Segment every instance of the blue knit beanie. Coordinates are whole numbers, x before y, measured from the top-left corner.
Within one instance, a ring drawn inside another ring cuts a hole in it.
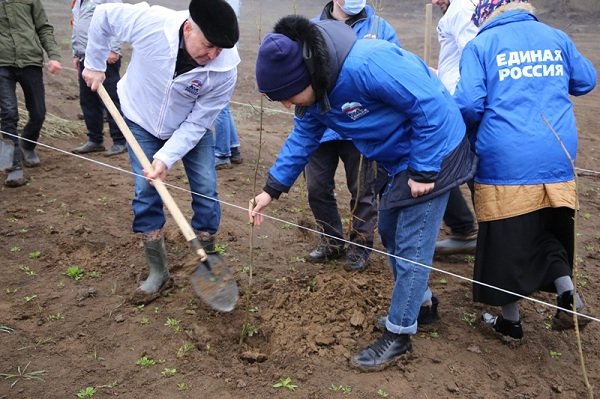
[[[256,65],[256,77],[258,88],[260,92],[266,94],[268,98],[274,101],[279,101],[286,100],[298,94],[308,87],[311,83],[309,72],[305,65],[302,54],[302,44],[292,40],[288,37],[284,35],[276,33],[269,33],[264,39],[258,50]]]

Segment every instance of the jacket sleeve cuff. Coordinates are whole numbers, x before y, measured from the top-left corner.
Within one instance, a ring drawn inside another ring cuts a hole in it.
[[[268,194],[273,198],[278,199],[283,192],[289,192],[290,187],[283,184],[276,179],[270,174],[269,175],[267,181],[263,189]]]
[[[431,183],[436,181],[439,174],[438,172],[428,172],[416,171],[410,168],[408,168],[407,175],[411,180],[421,183]]]

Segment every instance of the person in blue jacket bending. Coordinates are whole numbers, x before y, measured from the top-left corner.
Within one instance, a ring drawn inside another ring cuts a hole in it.
[[[382,182],[376,184],[376,190],[380,194],[379,231],[393,270],[393,290],[383,336],[351,358],[351,365],[366,371],[381,369],[395,362],[401,355],[411,351],[411,336],[417,332],[417,319],[422,301],[428,290],[428,279],[437,236],[448,197],[448,190],[470,179],[476,167],[476,158],[470,150],[463,121],[453,99],[423,61],[413,54],[383,40],[358,40],[354,31],[347,25],[338,21],[327,20],[312,22],[300,16],[289,16],[280,20],[273,31],[264,38],[257,55],[256,74],[258,90],[270,100],[279,101],[288,108],[295,104],[294,126],[269,173],[263,192],[250,200],[248,217],[258,226],[265,220],[262,213],[272,200],[289,190],[319,146],[324,133],[329,128],[348,138],[367,159],[377,161],[384,172]]]
[[[583,302],[580,296],[574,294],[572,271],[574,255],[574,220],[577,198],[574,165],[577,149],[577,129],[570,95],[584,95],[595,87],[597,76],[592,63],[580,54],[567,34],[539,22],[527,1],[509,0],[481,0],[474,10],[473,21],[481,30],[463,51],[460,68],[460,80],[454,96],[467,125],[479,162],[475,178],[475,210],[479,225],[477,248],[475,257],[473,295],[475,301],[501,307],[501,315],[484,314],[484,318],[502,338],[521,339],[523,334],[520,318],[517,294],[527,296],[539,290],[557,292],[557,308],[553,328],[562,329],[573,326],[573,317],[564,310],[582,309]],[[489,286],[503,288],[504,292]]]

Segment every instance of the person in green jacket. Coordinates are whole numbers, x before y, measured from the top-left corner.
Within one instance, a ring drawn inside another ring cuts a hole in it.
[[[44,64],[44,50],[49,58],[47,65],[49,72],[57,75],[61,70],[60,51],[55,39],[53,26],[49,22],[40,0],[26,0],[16,1],[0,0],[0,128],[5,138],[10,139],[14,145],[12,166],[8,170],[8,175],[4,184],[9,187],[18,187],[26,183],[22,168],[23,164],[28,167],[40,166],[40,159],[34,151],[46,115],[45,96],[42,68]],[[19,118],[16,88],[17,82],[22,87],[29,118],[23,130],[20,145],[18,140],[17,125]]]

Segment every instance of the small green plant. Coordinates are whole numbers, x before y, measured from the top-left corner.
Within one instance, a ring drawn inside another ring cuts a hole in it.
[[[37,274],[27,266],[23,265],[21,265],[19,269],[24,273],[29,276],[34,276]]]
[[[18,288],[6,288],[6,290],[5,290],[7,294],[13,294],[17,292],[18,290]]]
[[[22,228],[18,230],[20,234],[21,233],[24,234],[28,232],[29,230],[26,228]]]
[[[588,281],[587,277],[582,273],[580,272],[576,272],[574,276],[574,279],[576,283],[578,288],[583,288],[587,287]]]
[[[473,265],[475,260],[475,257],[472,255],[469,255],[465,256],[465,262],[470,265]]]
[[[292,228],[291,224],[287,223],[284,223],[282,226],[283,229],[286,230],[290,230]]]
[[[381,389],[378,389],[376,393],[377,393],[378,396],[383,397],[388,397],[389,395],[389,393],[388,393],[384,390],[380,388]]]
[[[140,324],[143,325],[148,325],[150,323],[150,319],[147,317],[145,316],[144,315],[140,321]]]
[[[440,278],[438,281],[439,284],[442,285],[446,285],[448,283],[447,279],[443,278]]]
[[[164,377],[168,378],[173,376],[176,374],[177,370],[174,368],[164,368],[162,372],[161,373]]]
[[[39,259],[41,256],[41,252],[38,250],[36,250],[28,253],[28,257],[31,259]]]
[[[328,389],[334,392],[340,392],[344,394],[350,394],[352,391],[352,387],[347,385],[341,385],[331,384],[330,388]]]
[[[11,328],[11,327],[3,325],[0,325],[0,332],[8,333],[9,334],[13,332],[15,330]]]
[[[26,296],[24,298],[26,302],[30,302],[37,298],[38,296],[36,294],[32,294],[34,295]]]
[[[181,330],[180,320],[175,319],[171,318],[167,318],[167,319],[164,325],[172,329],[176,332],[180,332]]]
[[[85,387],[87,388],[83,388],[76,394],[79,399],[85,399],[92,398],[96,392],[96,389],[93,387]]]
[[[149,357],[145,356],[143,356],[136,361],[136,365],[140,366],[143,368],[149,368],[155,365],[156,363],[156,361]]]
[[[257,334],[258,332],[258,328],[253,325],[246,321],[245,321],[242,327],[242,335],[245,336],[251,337]]]
[[[216,244],[215,247],[215,252],[220,255],[224,255],[226,252],[227,245],[221,244]]]
[[[186,342],[180,346],[176,354],[177,358],[182,358],[186,356],[188,352],[195,348],[194,344],[188,343]]]
[[[289,376],[285,378],[282,378],[276,383],[272,385],[272,387],[277,388],[283,388],[287,389],[292,392],[295,391],[298,386],[292,383],[292,379]]]
[[[10,252],[19,252],[21,251],[21,247],[19,246],[14,246],[10,248]]]
[[[95,271],[93,271],[89,273],[89,277],[95,279],[99,277],[99,272]]]
[[[79,266],[73,265],[67,268],[64,274],[68,277],[78,281],[82,279],[84,275],[84,272]]]
[[[587,212],[586,212],[582,214],[581,213],[581,217],[586,220],[587,220],[591,219],[592,215],[591,213]]]
[[[434,330],[432,331],[430,331],[428,335],[429,337],[430,338],[435,339],[439,338],[439,334],[438,331]]]
[[[477,318],[476,314],[472,313],[464,313],[463,316],[462,320],[468,325],[472,327],[475,325]]]
[[[291,262],[296,263],[306,263],[306,259],[304,257],[300,256],[294,256],[291,258]]]
[[[19,365],[17,368],[17,374],[0,373],[0,378],[7,380],[14,380],[10,386],[11,388],[15,386],[21,378],[28,380],[33,380],[44,381],[42,377],[46,372],[45,370],[41,370],[29,372],[27,370],[31,362],[28,362],[26,366],[22,369]]]
[[[188,387],[187,383],[182,382],[177,384],[177,389],[180,391],[184,391],[188,390],[189,387]]]
[[[49,314],[48,319],[48,320],[52,321],[56,321],[59,320],[64,319],[64,318],[59,311],[58,313],[53,314]]]
[[[561,353],[556,351],[550,350],[550,352],[549,353],[551,358],[556,359],[560,358],[562,354]]]
[[[240,270],[240,272],[246,274],[246,275],[250,275],[251,267],[246,265],[244,265]]]
[[[42,208],[38,208],[37,207],[36,212],[40,214],[44,214],[45,212]]]
[[[64,281],[63,283],[62,281],[58,283],[57,286],[57,287],[61,289],[65,287]]]
[[[103,205],[107,205],[110,201],[111,200],[107,197],[105,196],[100,197],[102,198],[98,198],[98,202],[99,202]]]

